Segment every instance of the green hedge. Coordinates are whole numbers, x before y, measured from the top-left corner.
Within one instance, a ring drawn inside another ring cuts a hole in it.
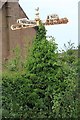
[[[15,118],[24,120],[25,119],[39,119],[43,118],[45,119],[54,118],[67,119],[73,118],[78,119],[80,116],[78,108],[79,108],[79,104],[77,95],[79,95],[76,93],[78,81],[77,80],[77,60],[74,55],[72,49],[72,45],[70,49],[71,50],[64,51],[62,55],[57,52],[57,46],[53,37],[50,41],[46,40],[45,36],[46,32],[44,26],[41,25],[38,29],[38,32],[35,40],[33,44],[30,55],[27,62],[25,61],[24,65],[18,66],[18,62],[21,65],[19,59],[20,58],[15,58],[15,59],[11,61],[7,68],[7,72],[4,72],[2,78],[2,97],[3,103],[2,101],[3,107],[3,119],[6,118],[11,119],[11,118],[15,119]]]
[[[2,98],[3,102],[2,101],[3,107],[2,105],[3,109],[3,112],[2,110],[3,116],[3,117],[12,118],[19,118],[23,117],[24,114],[24,117],[26,113],[27,115],[28,108],[27,103],[29,99],[28,100],[29,93],[30,95],[32,91],[31,90],[31,84],[29,80],[27,78],[25,74],[24,75],[20,73],[15,72],[17,73],[6,72],[8,73],[3,74],[2,83],[2,90],[3,100]]]
[[[76,99],[75,94],[76,91],[75,86],[76,88],[75,82],[72,81],[72,78],[74,77],[74,81],[75,80],[75,76],[72,75],[71,77],[70,75],[71,73],[70,73],[67,78],[67,74],[64,80],[60,79],[62,76],[63,75],[62,69],[59,68],[58,71],[57,75],[55,77],[55,81],[54,79],[50,81],[51,77],[49,80],[48,76],[42,76],[40,77],[35,74],[26,73],[12,72],[7,72],[3,74],[2,81],[2,92],[3,98],[2,96],[3,103],[2,101],[3,106],[3,110],[2,112],[3,118],[15,118],[19,119],[24,118],[22,119],[39,118],[66,118],[77,118],[79,113],[78,112],[78,99]],[[43,82],[42,82],[44,79],[45,77],[45,81]],[[37,80],[39,82],[36,84]],[[63,70],[66,71],[65,68]],[[65,71],[64,74],[66,74]]]

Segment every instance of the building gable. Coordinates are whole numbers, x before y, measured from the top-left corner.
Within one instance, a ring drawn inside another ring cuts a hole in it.
[[[32,45],[32,40],[33,42],[34,37],[36,34],[36,30],[33,28],[24,29],[13,31],[12,31],[10,27],[11,27],[12,24],[16,24],[14,23],[18,20],[16,19],[25,18],[29,19],[19,4],[18,0],[16,1],[18,2],[11,2],[5,1],[2,5],[0,11],[1,15],[0,13],[1,18],[0,16],[0,22],[2,18],[2,23],[0,25],[0,30],[2,30],[2,34],[0,31],[0,45],[2,42],[2,56],[3,60],[9,57],[7,56],[10,56],[11,52],[16,46],[17,45],[21,48],[22,52],[25,50],[23,50],[26,43],[27,49],[28,52],[28,48]],[[2,35],[2,39],[1,37]]]

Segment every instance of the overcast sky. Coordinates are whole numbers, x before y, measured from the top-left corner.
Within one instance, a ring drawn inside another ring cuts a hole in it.
[[[40,11],[40,16],[41,20],[45,20],[48,14],[58,14],[60,18],[61,17],[67,17],[69,19],[69,23],[68,24],[48,26],[46,27],[47,31],[47,35],[52,36],[55,38],[57,45],[58,43],[59,49],[62,48],[63,48],[64,43],[66,43],[71,40],[75,45],[76,47],[78,44],[78,1],[80,0],[19,0],[19,2],[25,12],[29,18],[29,19],[34,20],[35,16],[35,8],[39,7]]]

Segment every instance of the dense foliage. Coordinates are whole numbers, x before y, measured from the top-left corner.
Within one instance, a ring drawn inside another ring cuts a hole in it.
[[[38,29],[38,31],[31,50],[30,53],[28,60],[24,63],[24,67],[19,70],[18,69],[19,67],[12,69],[13,67],[5,72],[4,72],[2,80],[3,88],[3,118],[16,118],[23,119],[28,118],[26,119],[35,118],[66,118],[78,118],[79,116],[79,112],[78,108],[79,104],[78,100],[77,93],[76,94],[78,84],[77,73],[77,58],[73,49],[73,44],[68,43],[71,47],[61,53],[58,53],[57,49],[57,45],[53,37],[49,42],[46,38],[46,32],[45,27],[41,24]],[[14,65],[17,66],[17,65],[18,64]]]

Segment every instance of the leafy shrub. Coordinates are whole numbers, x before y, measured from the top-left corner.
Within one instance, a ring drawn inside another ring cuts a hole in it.
[[[24,66],[25,66],[25,72],[21,71],[17,72],[10,71],[6,73],[3,74],[3,118],[17,118],[21,119],[28,118],[26,119],[35,118],[62,118],[78,118],[79,115],[78,110],[78,101],[76,93],[77,87],[77,71],[76,67],[77,65],[75,61],[77,60],[75,59],[72,60],[73,56],[73,51],[72,53],[68,50],[62,54],[58,54],[57,49],[57,45],[53,37],[49,42],[46,38],[46,31],[43,25],[41,24],[38,29],[37,35],[32,47],[30,55]]]

